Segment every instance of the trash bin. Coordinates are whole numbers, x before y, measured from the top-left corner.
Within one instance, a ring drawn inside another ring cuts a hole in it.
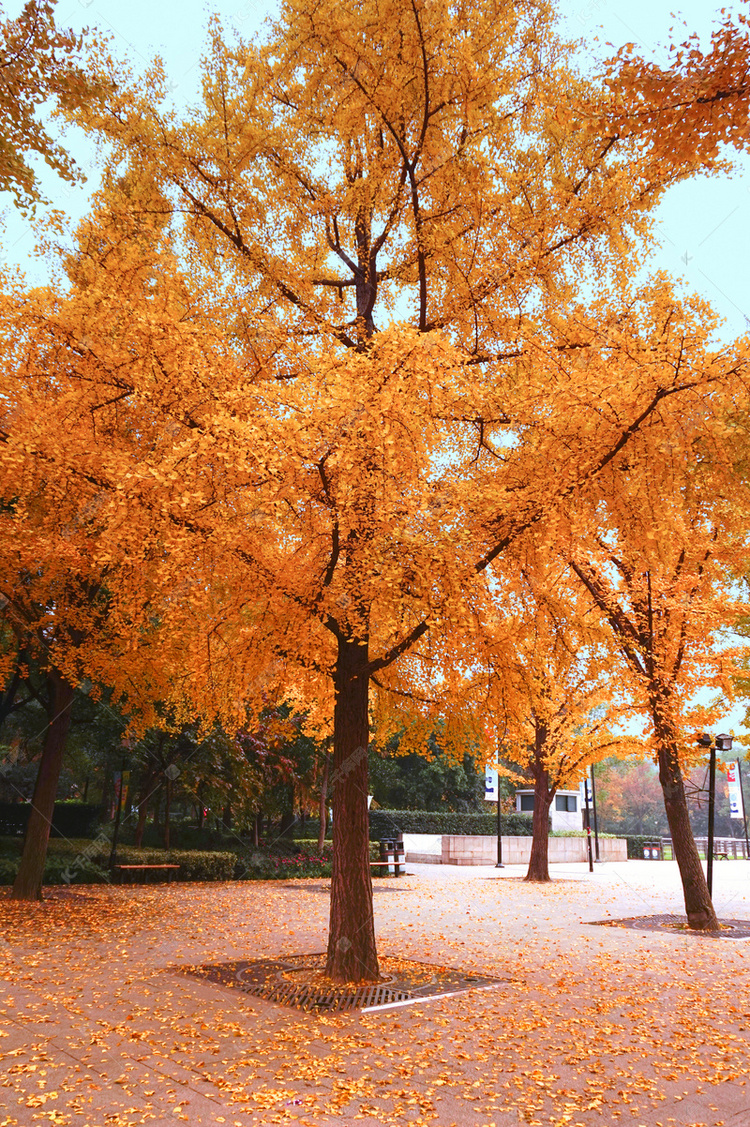
[[[400,875],[403,873],[405,864],[405,850],[403,838],[398,838],[393,842],[394,848],[395,875]]]
[[[644,859],[659,860],[663,859],[663,853],[661,841],[650,842],[644,843],[643,850]]]
[[[393,839],[381,839],[379,843],[380,851],[380,860],[388,865],[387,871],[390,873],[395,873],[395,843]]]

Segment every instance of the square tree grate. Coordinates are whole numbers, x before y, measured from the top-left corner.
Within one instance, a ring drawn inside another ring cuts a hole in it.
[[[184,972],[221,984],[238,988],[252,996],[305,1011],[322,1012],[366,1011],[405,1005],[460,993],[471,989],[495,987],[505,980],[464,973],[454,969],[385,956],[380,958],[381,979],[378,983],[342,985],[333,984],[324,977],[326,954],[308,954],[179,968]]]
[[[745,940],[750,939],[750,920],[734,919],[719,920],[720,931],[703,931],[690,928],[685,916],[663,914],[657,915],[595,921],[589,921],[595,926],[619,927],[647,931],[657,931],[711,939]]]

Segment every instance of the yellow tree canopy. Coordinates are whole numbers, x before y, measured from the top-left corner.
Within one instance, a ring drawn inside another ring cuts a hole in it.
[[[721,167],[721,146],[728,144],[747,149],[749,139],[748,120],[750,109],[750,42],[747,13],[742,12],[732,15],[723,11],[706,50],[701,49],[698,36],[694,34],[681,44],[671,46],[673,65],[664,68],[637,55],[633,44],[627,45],[610,64],[610,81],[614,99],[610,108],[616,128],[627,136],[651,140],[663,159],[671,164],[680,165],[686,160],[699,160],[708,169]]]
[[[497,593],[498,610],[484,621],[484,650],[485,678],[482,702],[485,717],[492,724],[502,755],[536,780],[541,776],[545,800],[550,800],[559,788],[576,787],[589,765],[609,756],[632,755],[638,743],[622,728],[638,711],[622,679],[612,675],[612,646],[589,596],[572,586],[566,563],[549,559],[529,537],[523,552],[516,555],[519,580],[505,596]]]
[[[40,198],[37,176],[27,159],[30,152],[37,154],[65,180],[74,180],[81,176],[70,156],[52,137],[40,117],[40,110],[49,107],[50,101],[63,111],[72,112],[85,99],[93,96],[94,88],[85,71],[82,56],[82,38],[72,32],[58,29],[54,21],[54,0],[27,0],[20,15],[12,20],[0,18],[0,191],[10,191],[21,208],[30,209]]]

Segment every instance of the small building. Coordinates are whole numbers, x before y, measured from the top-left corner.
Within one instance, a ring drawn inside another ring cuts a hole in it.
[[[552,831],[580,831],[584,829],[580,790],[557,790],[550,809],[551,827]],[[533,813],[534,807],[534,789],[520,789],[516,791],[516,811],[526,813]]]

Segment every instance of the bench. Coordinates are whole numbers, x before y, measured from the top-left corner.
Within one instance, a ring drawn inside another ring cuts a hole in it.
[[[728,852],[720,851],[714,851],[714,859],[721,859],[728,860],[729,858]]]
[[[125,872],[133,872],[147,870],[158,870],[167,872],[167,883],[171,880],[173,873],[178,871],[180,867],[179,864],[173,864],[118,864],[112,867],[114,872],[119,872],[121,876]]]
[[[402,875],[406,875],[404,862],[397,863],[392,860],[379,860],[375,861],[369,861],[370,867],[386,867],[390,865],[394,866],[394,872],[392,875],[398,876]]]

